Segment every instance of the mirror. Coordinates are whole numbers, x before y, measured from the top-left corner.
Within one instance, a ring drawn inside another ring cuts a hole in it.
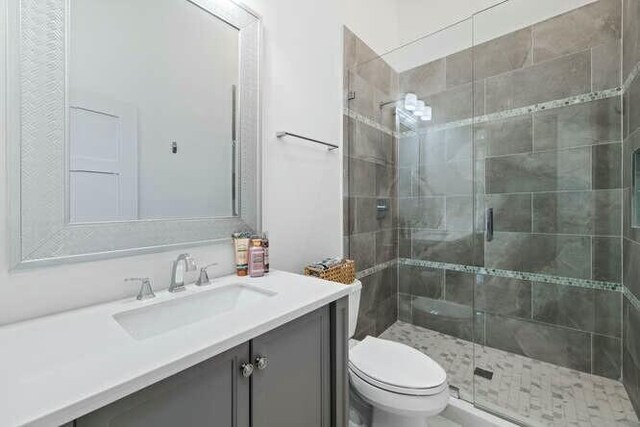
[[[233,151],[235,94],[238,84],[239,30],[187,0],[70,0],[70,30],[68,70],[69,106],[68,194],[70,223],[164,218],[224,217],[233,215],[233,167],[235,160]]]
[[[254,13],[230,0],[53,0],[46,2],[12,0],[11,50],[19,59],[8,75],[18,95],[11,102],[20,115],[12,123],[10,145],[11,170],[12,266],[19,267],[125,255],[207,243],[229,238],[234,231],[258,231],[260,226],[259,95],[260,20]]]

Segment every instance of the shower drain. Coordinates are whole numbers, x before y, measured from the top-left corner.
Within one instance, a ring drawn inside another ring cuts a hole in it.
[[[476,375],[486,379],[491,380],[493,377],[494,373],[491,371],[478,367],[477,366],[474,370],[474,375]]]

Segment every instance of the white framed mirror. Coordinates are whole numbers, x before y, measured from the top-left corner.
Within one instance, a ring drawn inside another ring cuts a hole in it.
[[[230,238],[232,231],[260,230],[260,98],[259,94],[260,20],[251,10],[229,0],[10,0],[10,68],[9,160],[12,267],[18,268],[127,255],[209,243]]]

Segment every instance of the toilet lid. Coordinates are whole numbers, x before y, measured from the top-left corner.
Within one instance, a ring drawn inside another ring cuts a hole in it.
[[[430,394],[434,392],[433,388],[442,388],[447,378],[446,373],[442,367],[425,354],[409,346],[399,343],[368,336],[350,351],[349,358],[349,364],[353,371],[364,380],[387,390],[410,394]]]

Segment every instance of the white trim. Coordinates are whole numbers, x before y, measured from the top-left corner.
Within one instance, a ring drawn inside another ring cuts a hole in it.
[[[439,416],[463,426],[484,427],[516,427],[517,425],[491,414],[476,407],[470,403],[452,396],[449,400],[449,404]]]

